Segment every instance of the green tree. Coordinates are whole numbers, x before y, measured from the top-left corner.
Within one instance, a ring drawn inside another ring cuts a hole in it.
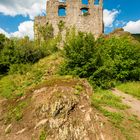
[[[89,76],[89,71],[92,71],[91,62],[91,58],[93,57],[94,47],[95,43],[94,38],[92,34],[84,33],[80,32],[76,33],[74,28],[73,30],[68,33],[67,34],[66,41],[64,47],[64,54],[65,62],[61,69],[61,73],[69,74],[78,75],[81,77],[85,77]]]
[[[0,51],[4,48],[5,42],[7,39],[4,34],[1,34],[0,32]]]
[[[95,86],[99,86],[103,88],[109,88],[113,86],[114,86],[115,82],[119,81],[123,82],[133,80],[140,80],[140,44],[138,43],[134,43],[134,40],[131,40],[131,38],[126,36],[124,37],[115,37],[105,38],[103,37],[99,38],[95,41],[93,36],[89,33],[83,33],[79,32],[77,33],[73,30],[68,33],[67,34],[66,41],[64,47],[64,55],[65,61],[64,63],[61,67],[60,74],[65,74],[76,75],[80,77],[88,78],[91,83]]]

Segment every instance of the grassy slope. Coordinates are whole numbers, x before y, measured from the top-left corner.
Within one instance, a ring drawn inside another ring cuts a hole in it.
[[[5,76],[0,79],[0,96],[4,97],[5,98],[11,98],[19,96],[21,96],[26,93],[26,91],[27,89],[32,87],[43,81],[46,77],[47,76],[54,74],[55,74],[56,70],[57,70],[60,63],[62,59],[58,52],[48,57],[42,59],[38,62],[33,65],[28,72],[22,75],[20,74],[14,74]]]
[[[47,76],[55,75],[62,60],[62,59],[59,53],[57,53],[50,56],[40,60],[39,62],[33,65],[29,72],[26,73],[22,75],[20,74],[16,74],[5,76],[0,79],[0,96],[7,98],[11,98],[21,96],[25,94],[27,90],[37,85],[45,80]],[[121,98],[116,96],[111,93],[111,91],[103,90],[98,90],[93,94],[92,99],[92,105],[102,112],[108,119],[110,121],[114,124],[114,126],[121,130],[124,135],[125,135],[127,139],[135,139],[135,133],[136,135],[138,129],[140,129],[140,123],[135,116],[128,116],[125,111],[128,107],[121,102]],[[15,108],[11,108],[7,119],[11,119],[11,116],[14,116],[16,121],[17,120],[21,119],[22,115],[22,108],[23,108],[28,104],[25,102],[21,103]],[[118,86],[118,89],[125,89],[124,92],[129,91],[129,95],[130,94],[138,93],[136,92],[137,90],[139,95],[139,82],[138,84],[134,83],[128,83],[123,85],[123,84]],[[114,110],[109,110],[106,108],[110,108]],[[138,96],[137,94],[134,96]]]
[[[97,90],[93,95],[91,99],[92,103],[93,106],[95,107],[107,117],[110,122],[112,122],[112,123],[116,128],[120,129],[120,130],[126,138],[128,140],[134,140],[138,138],[139,137],[140,127],[140,122],[137,118],[137,117],[132,114],[133,115],[128,115],[126,111],[129,107],[123,104],[121,100],[121,97],[115,96],[111,91],[107,90]]]
[[[3,76],[0,80],[0,99],[3,98],[7,98],[9,103],[8,102],[8,106],[6,106],[7,110],[6,114],[6,118],[5,123],[7,124],[11,122],[13,120],[18,121],[22,119],[23,115],[23,111],[26,106],[28,106],[29,101],[30,103],[30,98],[24,101],[17,102],[13,103],[14,99],[17,100],[25,94],[28,93],[29,89],[31,89],[45,80],[47,76],[55,75],[57,71],[62,59],[59,53],[56,53],[48,57],[42,59],[38,62],[33,65],[27,73],[20,75],[22,74],[13,74],[5,76]]]
[[[140,82],[129,82],[121,84],[120,83],[117,87],[117,89],[118,89],[128,94],[132,95],[137,98],[140,99]]]

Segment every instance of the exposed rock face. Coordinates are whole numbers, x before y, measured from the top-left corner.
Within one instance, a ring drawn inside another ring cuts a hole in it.
[[[35,89],[32,90],[24,99],[24,100],[30,97],[31,101],[24,111],[24,115],[22,119],[18,122],[11,122],[12,127],[11,132],[5,135],[1,130],[0,140],[14,140],[39,140],[42,135],[42,130],[44,135],[44,139],[49,140],[112,140],[119,139],[124,140],[118,132],[114,130],[104,117],[97,112],[97,110],[92,107],[90,103],[90,95],[92,94],[92,90],[88,83],[84,80],[79,80],[71,78],[56,78],[56,77],[48,80],[43,84]],[[6,129],[6,126],[0,122],[2,127]]]
[[[93,33],[95,37],[97,37],[102,34],[104,29],[103,22],[103,11],[102,0],[99,0],[99,1],[98,5],[94,4],[96,0],[86,0],[89,2],[87,3],[82,3],[82,0],[51,0],[47,1],[47,12],[47,16],[40,16],[35,18],[34,29],[35,35],[35,39],[41,38],[40,34],[39,33],[39,28],[40,26],[44,26],[46,23],[50,23],[53,25],[54,31],[54,35],[57,35],[59,31],[59,29],[58,25],[60,21],[63,21],[65,23],[65,27],[70,28],[68,27],[73,27],[73,26],[80,31]],[[66,15],[62,16],[59,15],[59,10],[60,8],[65,9]]]

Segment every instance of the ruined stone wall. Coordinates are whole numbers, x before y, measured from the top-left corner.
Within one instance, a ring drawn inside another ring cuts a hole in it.
[[[59,31],[58,27],[58,23],[61,21],[63,21],[65,22],[65,26],[68,27],[74,26],[80,31],[93,33],[96,38],[101,34],[103,33],[103,13],[102,0],[99,0],[99,4],[98,5],[94,5],[94,0],[89,0],[87,6],[86,4],[82,4],[82,1],[80,0],[66,0],[66,2],[61,2],[58,0],[49,0],[47,3],[46,7],[47,11],[47,16],[45,17],[36,17],[35,20],[35,38],[37,38],[39,37],[37,28],[40,26],[44,25],[47,22],[51,23],[53,25],[54,31],[54,35],[57,35]],[[66,11],[66,16],[60,16],[58,15],[58,11],[59,7],[65,7]],[[82,14],[81,9],[84,8],[88,9],[88,13],[86,16]]]
[[[41,38],[41,36],[39,32],[40,31],[38,31],[40,26],[44,26],[45,25],[47,21],[46,20],[46,16],[37,16],[39,17],[35,17],[34,24],[34,38],[36,39]]]

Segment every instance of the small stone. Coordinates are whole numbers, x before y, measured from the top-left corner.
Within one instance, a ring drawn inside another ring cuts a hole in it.
[[[46,91],[48,89],[45,87],[42,88],[34,91],[34,95],[35,94],[41,93]]]
[[[81,109],[82,109],[86,106],[82,105],[78,107],[80,108]]]
[[[5,132],[6,134],[11,132],[11,130],[12,124],[10,124],[6,127]]]
[[[91,121],[91,118],[89,113],[86,113],[85,117],[85,121]]]
[[[41,126],[45,124],[48,120],[49,119],[44,119],[42,120],[38,123],[36,125],[34,129],[36,129]]]
[[[21,134],[27,130],[27,128],[25,128],[21,130],[16,133],[16,135],[17,135]]]
[[[83,108],[86,106],[82,105],[78,107],[80,108],[79,109],[84,113],[87,111]]]

